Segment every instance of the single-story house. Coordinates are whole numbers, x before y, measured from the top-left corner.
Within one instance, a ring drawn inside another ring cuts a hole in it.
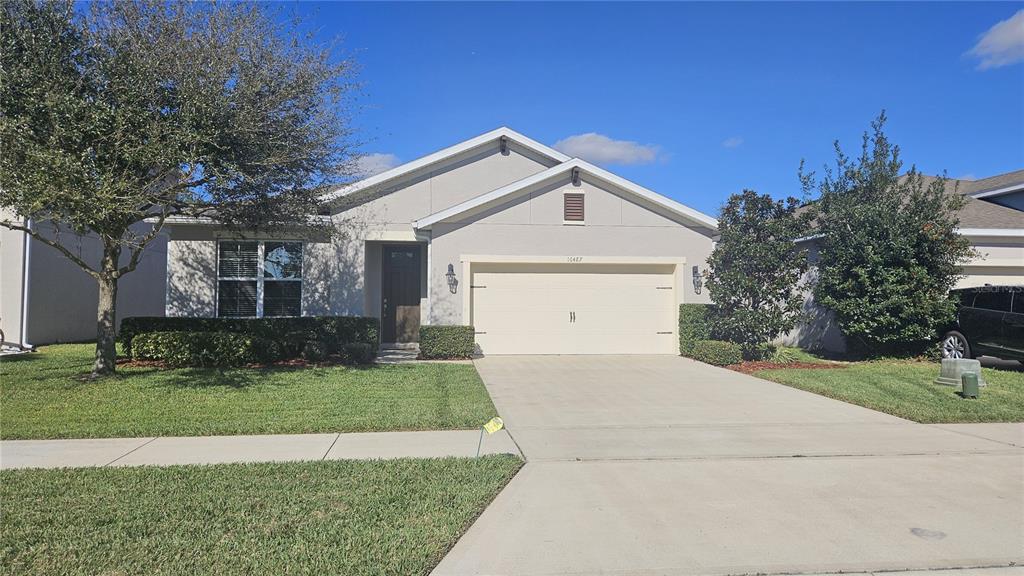
[[[1024,285],[1024,169],[977,180],[949,179],[946,184],[946,194],[962,194],[967,201],[959,213],[960,233],[969,239],[977,252],[977,256],[963,265],[963,277],[957,284],[957,288],[991,285]],[[809,294],[803,306],[809,320],[781,338],[781,343],[809,348],[821,348],[834,351],[845,351],[845,342],[830,312],[814,302],[813,294]],[[812,262],[817,258],[817,246],[813,234],[799,242],[807,248]],[[814,271],[813,266],[805,279],[813,281]]]
[[[16,231],[0,226],[0,325],[6,346],[28,347],[45,344],[96,340],[98,289],[96,281],[57,250],[21,231]],[[118,284],[118,316],[162,316],[165,308],[166,254],[166,235],[159,235],[145,250],[136,270],[126,275]],[[87,262],[98,267],[102,252],[100,241],[95,235],[78,235],[51,222],[20,218],[7,211],[0,210],[0,220],[26,225],[52,239],[57,238],[62,245]],[[137,228],[144,231],[152,228],[140,223]]]
[[[177,218],[168,222],[166,315],[177,316],[363,315],[381,318],[382,345],[415,346],[421,324],[475,326],[477,345],[484,354],[616,354],[677,352],[677,312],[679,303],[709,301],[700,279],[717,233],[716,219],[575,157],[571,158],[508,128],[500,128],[331,192],[322,199],[335,232],[329,241],[278,234],[270,237],[234,233],[205,221]]]

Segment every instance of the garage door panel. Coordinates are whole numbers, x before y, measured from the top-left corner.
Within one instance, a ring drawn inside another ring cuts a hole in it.
[[[563,266],[518,264],[502,270],[491,264],[487,271],[474,272],[472,280],[472,321],[477,330],[477,342],[485,354],[616,354],[674,353],[676,349],[674,275],[672,266]]]

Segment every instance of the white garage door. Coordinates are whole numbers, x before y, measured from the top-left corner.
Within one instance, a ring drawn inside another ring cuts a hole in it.
[[[484,354],[672,354],[677,352],[676,324],[677,316],[674,289],[674,265],[506,264],[473,265],[472,276],[472,322],[477,331],[476,340]]]

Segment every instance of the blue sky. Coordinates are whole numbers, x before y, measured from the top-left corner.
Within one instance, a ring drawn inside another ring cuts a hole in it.
[[[812,169],[832,160],[832,141],[838,138],[850,153],[859,151],[860,135],[883,107],[888,112],[888,135],[903,148],[904,158],[929,174],[945,170],[953,177],[981,177],[1024,168],[1024,15],[1021,3],[689,4],[558,3],[476,4],[303,3],[298,6],[326,36],[341,35],[344,49],[360,63],[363,87],[355,123],[378,165],[408,161],[504,124],[548,145],[561,143],[631,180],[713,215],[729,195],[746,187],[778,196],[800,193],[795,171],[803,157]]]

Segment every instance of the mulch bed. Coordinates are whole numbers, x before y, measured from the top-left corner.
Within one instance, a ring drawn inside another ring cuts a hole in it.
[[[831,363],[796,362],[792,363],[777,363],[761,361],[747,361],[742,363],[726,366],[728,369],[747,374],[752,374],[759,371],[777,369],[831,369],[846,368],[846,364]]]

